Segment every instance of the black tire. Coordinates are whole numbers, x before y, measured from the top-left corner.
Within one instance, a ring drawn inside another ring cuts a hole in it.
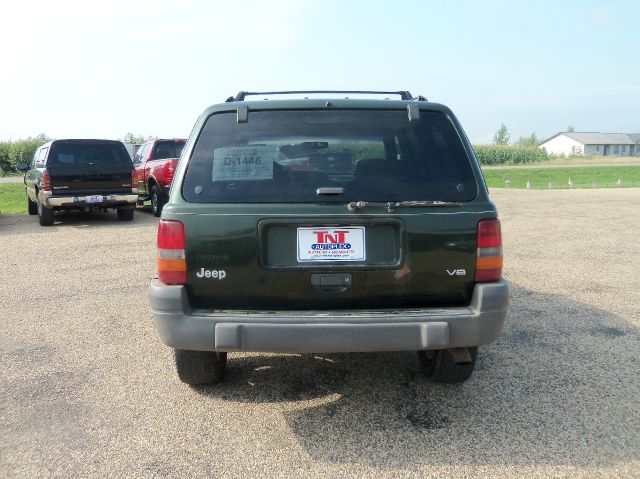
[[[432,382],[453,384],[465,382],[471,375],[474,369],[476,362],[478,347],[468,347],[472,362],[460,364],[456,364],[450,351],[446,350],[424,351],[418,351],[418,357],[422,371]]]
[[[123,221],[130,221],[133,219],[134,215],[134,208],[132,207],[121,207],[117,209],[117,212],[118,220]]]
[[[38,207],[37,203],[33,202],[27,195],[27,201],[28,211],[29,215],[37,215],[38,213]]]
[[[165,203],[164,196],[161,191],[159,185],[153,185],[151,192],[151,203],[152,211],[155,217],[160,217],[162,212],[163,207]]]
[[[37,213],[39,217],[39,224],[42,226],[49,226],[53,225],[54,221],[54,209],[44,206],[40,200],[38,200],[37,205]]]
[[[175,349],[174,352],[176,368],[179,379],[183,382],[192,386],[199,385],[209,385],[218,383],[223,380],[226,367],[227,357],[227,352],[183,350]]]

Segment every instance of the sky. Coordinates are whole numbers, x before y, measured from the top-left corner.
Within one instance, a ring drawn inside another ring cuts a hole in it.
[[[474,1],[246,0],[161,0],[57,1],[14,0],[3,5],[0,33],[0,141],[14,140],[43,133],[53,138],[121,138],[127,133],[158,137],[187,137],[202,110],[242,90],[406,90],[451,107],[473,143],[489,143],[503,122],[514,140],[535,133],[540,140],[573,126],[576,131],[640,133],[640,1],[478,0]]]

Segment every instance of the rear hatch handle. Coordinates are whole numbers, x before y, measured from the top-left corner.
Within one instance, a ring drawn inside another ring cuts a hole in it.
[[[350,288],[352,283],[352,276],[350,273],[324,274],[319,274],[315,273],[311,275],[311,283],[315,289],[323,293],[340,293],[344,292]]]
[[[316,195],[319,196],[329,196],[342,195],[345,193],[345,189],[342,187],[320,187],[316,189]]]

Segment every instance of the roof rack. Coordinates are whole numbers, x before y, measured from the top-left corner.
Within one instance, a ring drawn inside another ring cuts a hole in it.
[[[423,96],[413,97],[409,91],[368,91],[346,90],[303,90],[301,91],[283,91],[261,92],[254,92],[240,91],[235,97],[231,96],[226,99],[226,102],[244,101],[247,96],[272,95],[303,94],[321,94],[325,93],[334,94],[365,94],[388,95],[399,95],[402,100],[412,100],[427,101]]]

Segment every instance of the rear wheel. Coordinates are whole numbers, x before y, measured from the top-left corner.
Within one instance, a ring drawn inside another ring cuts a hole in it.
[[[27,201],[28,211],[29,215],[37,215],[38,213],[38,207],[37,203],[33,202],[27,195]]]
[[[128,207],[122,207],[117,209],[117,213],[119,221],[129,221],[133,219],[134,213],[134,208]]]
[[[159,185],[153,185],[151,193],[151,201],[152,211],[155,217],[160,217],[164,204],[164,198],[160,189]]]
[[[181,381],[190,385],[206,385],[215,384],[223,380],[224,372],[226,368],[227,352],[204,351],[184,350],[175,349],[175,362],[178,376]]]
[[[39,224],[42,226],[49,226],[53,225],[54,221],[54,212],[53,208],[49,208],[43,205],[42,201],[38,200],[37,205],[37,213],[39,217]]]
[[[474,369],[477,355],[478,347],[469,347],[468,349],[471,360],[470,362],[460,363],[455,363],[452,353],[448,350],[422,351],[418,351],[418,357],[422,371],[430,380],[440,383],[461,383],[467,380],[471,375]]]

